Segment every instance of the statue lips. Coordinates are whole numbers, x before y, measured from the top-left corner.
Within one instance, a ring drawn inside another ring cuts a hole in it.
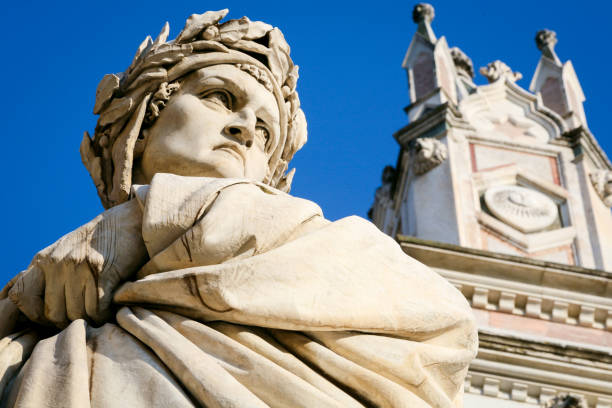
[[[227,152],[232,156],[238,159],[244,167],[246,161],[245,157],[245,153],[240,145],[233,143],[224,143],[217,146],[213,149],[214,151],[219,150]]]

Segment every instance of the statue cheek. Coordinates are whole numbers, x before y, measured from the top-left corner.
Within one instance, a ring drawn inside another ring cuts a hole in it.
[[[245,172],[245,176],[253,180],[262,182],[267,172],[268,164],[268,156],[262,151],[251,151],[246,155]]]

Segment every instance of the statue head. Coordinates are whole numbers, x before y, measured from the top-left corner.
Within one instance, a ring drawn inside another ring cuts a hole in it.
[[[228,10],[191,15],[176,40],[166,41],[170,30],[167,23],[154,41],[149,37],[140,45],[132,63],[124,73],[106,75],[98,86],[94,111],[99,117],[93,138],[86,133],[81,146],[82,159],[93,179],[104,207],[108,208],[126,201],[133,183],[148,183],[155,173],[162,172],[193,176],[249,178],[285,191],[289,190],[294,171],[287,172],[288,164],[294,154],[306,142],[306,122],[295,89],[299,71],[289,57],[290,50],[280,30],[262,22],[253,22],[246,18],[219,23]]]

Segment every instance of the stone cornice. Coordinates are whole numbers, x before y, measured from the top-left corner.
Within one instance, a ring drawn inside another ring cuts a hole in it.
[[[612,402],[612,391],[609,385],[612,380],[612,350],[580,345],[568,344],[557,340],[537,339],[527,336],[506,333],[496,330],[479,329],[479,354],[471,364],[465,387],[466,393],[474,394],[526,403],[541,405],[559,393],[569,393],[582,396],[588,401],[589,406],[606,407]]]
[[[489,267],[493,267],[501,273],[501,276],[505,276],[509,278],[517,274],[504,274],[504,272],[511,272],[515,269],[519,275],[525,269],[538,271],[542,273],[562,274],[571,279],[586,279],[598,284],[604,283],[612,285],[612,273],[607,271],[599,270],[535,259],[505,254],[433,241],[425,240],[398,234],[397,241],[402,247],[427,250],[429,248],[434,252],[444,252],[456,258],[469,258],[474,262]],[[612,297],[612,286],[606,294]],[[435,266],[428,263],[426,264],[430,266]],[[601,289],[596,292],[601,293]]]
[[[436,137],[451,128],[461,128],[469,130],[475,130],[468,123],[463,120],[461,113],[448,103],[446,103],[438,106],[425,114],[417,120],[405,126],[392,135],[403,148],[407,148],[410,141],[418,137]]]
[[[582,344],[565,342],[556,339],[542,338],[537,338],[533,336],[521,335],[514,333],[503,333],[498,330],[494,330],[483,328],[479,330],[479,348],[507,352],[514,354],[559,361],[570,362],[579,365],[597,367],[612,370],[612,354],[612,349],[601,347],[595,347]],[[610,375],[612,379],[612,371]]]
[[[426,241],[409,237],[398,236],[398,240],[404,252],[433,269],[452,283],[461,291],[473,308],[506,314],[574,326],[573,331],[578,331],[588,338],[594,333],[587,332],[594,329],[601,334],[591,338],[595,342],[611,343],[607,333],[599,330],[612,331],[612,276],[609,272],[474,249],[436,242]]]
[[[612,164],[606,154],[600,146],[593,134],[587,129],[583,127],[579,127],[563,134],[557,142],[560,144],[564,144],[573,148],[575,156],[579,157],[583,154],[585,154],[594,162],[598,169],[612,170]]]
[[[553,140],[557,138],[568,129],[564,122],[562,117],[544,105],[538,95],[534,95],[517,85],[517,84],[506,78],[486,85],[479,86],[476,92],[472,93],[460,102],[459,109],[466,117],[470,117],[479,112],[490,111],[492,103],[499,101],[509,101],[523,108],[527,117],[535,121],[545,128],[549,134],[549,140]]]

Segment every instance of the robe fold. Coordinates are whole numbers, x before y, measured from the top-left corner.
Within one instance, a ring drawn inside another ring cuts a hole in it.
[[[454,287],[430,269],[404,254],[398,244],[370,223],[356,216],[327,222],[316,204],[246,180],[193,178],[158,173],[148,186],[134,186],[132,199],[126,204],[142,218],[142,238],[148,257],[137,273],[114,292],[115,318],[98,328],[78,318],[57,334],[48,338],[34,329],[14,333],[0,340],[0,406],[5,407],[382,407],[461,407],[463,381],[478,346],[475,325],[468,303]],[[125,242],[109,240],[99,252],[124,264]],[[0,300],[0,307],[15,313],[6,298]],[[121,229],[120,223],[104,222],[103,228]],[[10,323],[0,323],[0,329],[10,327]]]

